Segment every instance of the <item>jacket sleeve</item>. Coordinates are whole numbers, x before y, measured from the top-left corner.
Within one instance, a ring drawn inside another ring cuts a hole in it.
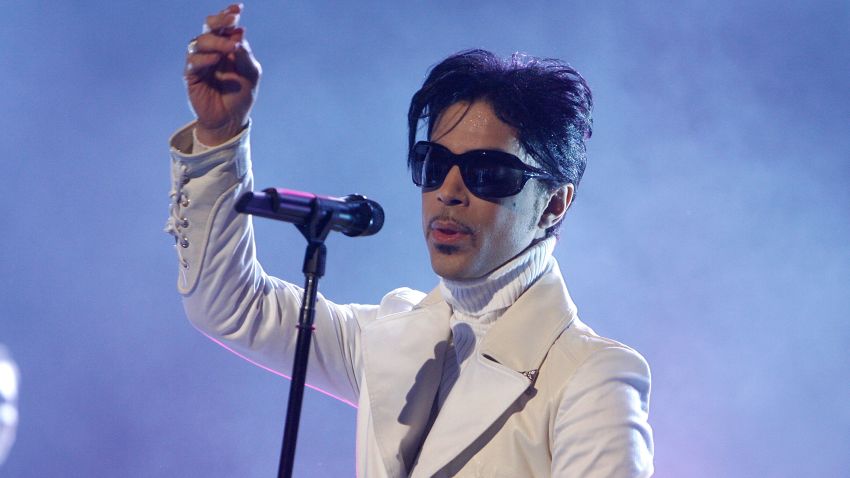
[[[650,383],[650,372],[646,361],[636,352],[624,346],[610,346],[596,351],[583,362],[564,391],[555,419],[552,434],[552,476],[572,476],[588,478],[617,477],[650,477],[653,472],[653,440],[648,418]]]
[[[249,146],[249,128],[225,144],[197,154],[192,154],[192,123],[176,133],[171,140],[172,174],[171,207],[166,231],[175,237],[179,265],[178,286],[187,316],[192,324],[211,339],[246,359],[282,375],[289,376],[291,372],[302,293],[301,288],[266,274],[256,259],[251,216],[235,213],[234,203],[243,193],[251,190],[253,185]],[[316,306],[315,324],[307,383],[351,403],[356,403],[360,385],[360,327],[377,316],[378,306],[336,304],[319,295]]]

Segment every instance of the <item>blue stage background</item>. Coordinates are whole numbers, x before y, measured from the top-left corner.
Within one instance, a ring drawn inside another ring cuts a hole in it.
[[[850,477],[850,187],[850,5],[847,1],[519,2],[334,2],[320,1],[248,3],[242,22],[265,71],[254,116],[253,147],[257,187],[280,186],[333,195],[362,192],[384,203],[388,217],[383,232],[369,239],[332,238],[323,293],[339,302],[373,302],[400,284],[428,291],[436,284],[421,237],[418,195],[405,170],[407,104],[429,67],[456,50],[480,46],[506,56],[516,50],[568,60],[588,78],[596,104],[588,167],[556,252],[583,319],[601,333],[634,346],[648,358],[653,370],[652,412],[658,477]],[[199,31],[205,15],[224,6],[216,2],[30,2],[7,4],[1,32],[2,194],[0,341],[9,347],[21,370],[19,437],[0,473],[3,477],[189,477],[274,476],[289,382],[234,357],[193,330],[184,317],[175,285],[177,270],[172,238],[161,232],[168,214],[168,135],[191,119],[181,78],[186,42]],[[307,392],[296,475],[326,477],[353,476],[355,410],[318,393]],[[260,256],[268,272],[301,283],[302,238],[289,226],[256,221]]]

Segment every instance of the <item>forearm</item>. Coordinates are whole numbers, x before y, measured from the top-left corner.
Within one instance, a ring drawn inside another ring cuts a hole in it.
[[[289,376],[296,337],[295,331],[301,300],[301,288],[266,275],[256,259],[251,216],[236,213],[233,206],[237,198],[253,187],[247,130],[220,146],[199,154],[186,154],[191,138],[191,130],[184,129],[172,139],[173,203],[169,231],[175,235],[180,259],[178,289],[184,297],[184,306],[189,320],[202,332],[255,363]],[[311,349],[311,371],[308,382],[353,402],[357,392],[359,326],[358,315],[368,316],[373,308],[361,306],[339,306],[320,297],[317,304],[316,321],[317,329]]]

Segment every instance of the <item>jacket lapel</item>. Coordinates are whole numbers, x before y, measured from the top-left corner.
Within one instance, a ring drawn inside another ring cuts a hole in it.
[[[365,379],[367,383],[375,439],[389,476],[406,476],[412,466],[428,428],[432,407],[440,382],[444,356],[450,335],[449,322],[450,310],[436,288],[411,311],[383,317],[365,327],[361,332]]]
[[[487,334],[482,343],[482,354],[492,357],[500,363],[518,372],[529,372],[538,370],[553,343],[577,317],[577,309],[570,297],[556,261],[553,260],[552,269],[546,273],[523,294],[517,300],[496,323]]]
[[[423,446],[411,477],[431,477],[457,457],[503,415],[536,380],[538,371],[550,347],[576,316],[575,307],[568,295],[557,264],[553,261],[553,268],[528,289],[505,313],[488,332],[481,345],[481,352],[469,360],[443,404]]]
[[[466,448],[506,411],[505,410],[527,389],[530,383],[526,377],[480,355],[470,359],[445,401],[424,444],[411,477],[431,477],[458,455]]]

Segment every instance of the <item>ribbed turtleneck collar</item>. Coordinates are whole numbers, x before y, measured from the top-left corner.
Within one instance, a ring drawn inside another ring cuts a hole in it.
[[[461,281],[442,279],[440,285],[441,291],[445,299],[452,307],[455,314],[459,313],[471,317],[479,317],[503,310],[511,306],[518,297],[551,266],[550,261],[556,240],[554,237],[549,237],[530,247],[513,259],[482,278]]]

